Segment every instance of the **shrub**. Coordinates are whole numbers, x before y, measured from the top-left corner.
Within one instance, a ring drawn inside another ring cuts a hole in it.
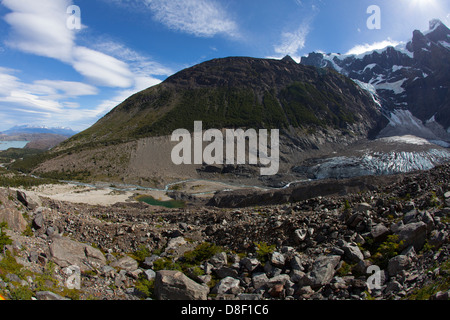
[[[262,242],[258,243],[255,242],[257,259],[263,262],[267,261],[269,259],[269,255],[275,251],[276,246],[274,245],[269,246],[266,242]]]
[[[186,252],[184,256],[186,262],[192,265],[200,264],[202,262],[211,258],[216,254],[222,252],[223,250],[222,248],[213,244],[206,242],[199,245],[192,251]]]
[[[386,267],[390,259],[398,255],[399,248],[403,245],[403,241],[399,241],[398,235],[390,235],[385,242],[381,243],[372,259],[378,265],[382,268]]]

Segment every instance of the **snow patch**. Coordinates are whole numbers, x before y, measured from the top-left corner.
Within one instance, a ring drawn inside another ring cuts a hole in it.
[[[377,64],[375,63],[373,63],[368,65],[364,68],[363,72],[364,72],[368,69],[370,69],[370,70],[374,68]]]
[[[406,78],[392,83],[387,83],[375,84],[376,89],[378,90],[382,89],[385,90],[389,90],[394,91],[395,94],[400,94],[406,91],[405,90],[402,86],[407,79]]]
[[[450,43],[449,43],[445,41],[439,41],[439,45],[440,44],[447,49],[450,50]]]
[[[422,128],[423,126],[417,122],[421,120],[419,120],[413,116],[409,110],[404,110],[398,109],[393,112],[392,111],[390,118],[390,125],[395,127],[396,126],[414,126],[418,128]]]

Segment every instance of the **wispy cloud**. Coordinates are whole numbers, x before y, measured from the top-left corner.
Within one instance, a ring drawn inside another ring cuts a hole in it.
[[[200,37],[211,37],[221,33],[232,37],[239,37],[238,24],[233,20],[219,2],[211,0],[144,0],[153,13],[154,19],[165,25],[170,29],[194,35]]]
[[[298,29],[291,32],[283,32],[281,36],[281,40],[279,44],[275,45],[274,50],[277,54],[294,56],[298,54],[299,50],[303,49],[305,46],[307,36],[310,30],[308,23],[303,23]]]

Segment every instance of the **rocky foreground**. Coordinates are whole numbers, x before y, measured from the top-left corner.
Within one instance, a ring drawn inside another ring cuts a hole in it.
[[[235,208],[219,208],[211,206],[189,206],[183,209],[166,209],[133,202],[120,203],[112,206],[94,206],[57,201],[44,198],[30,200],[25,191],[0,190],[0,221],[4,221],[0,234],[0,294],[7,299],[82,299],[135,300],[148,298],[162,300],[185,299],[257,300],[264,299],[334,299],[449,299],[450,293],[450,164],[432,170],[397,176],[385,183],[366,191],[306,199],[296,202]]]

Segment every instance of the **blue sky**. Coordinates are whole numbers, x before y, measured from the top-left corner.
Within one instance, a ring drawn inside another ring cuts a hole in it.
[[[437,18],[450,26],[450,1],[445,0],[251,0],[4,0],[0,1],[0,131],[23,124],[71,127],[77,131],[87,128],[130,95],[160,82],[177,71],[210,59],[231,56],[248,56],[266,58],[281,58],[288,54],[296,60],[312,51],[343,53],[357,53],[377,47],[409,41],[415,28],[426,32],[430,19]],[[366,24],[370,16],[366,9],[373,4],[380,8],[381,29],[369,29]],[[80,21],[72,11],[66,12],[70,5],[76,5],[80,10]],[[75,28],[77,21],[81,22],[80,28]]]

